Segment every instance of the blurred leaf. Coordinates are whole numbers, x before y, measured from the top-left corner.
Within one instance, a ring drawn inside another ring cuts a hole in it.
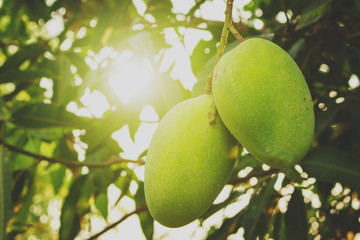
[[[156,79],[153,81],[152,86],[155,90],[152,93],[150,104],[152,105],[159,116],[160,119],[174,106],[178,103],[190,97],[190,92],[186,91],[183,86],[179,80],[174,80],[169,76],[171,69],[167,73],[159,74],[153,77]]]
[[[114,181],[115,186],[119,188],[121,191],[120,195],[114,205],[116,205],[122,198],[124,196],[128,193],[130,185],[132,180],[132,176],[125,171],[123,171],[127,174],[125,176],[121,176],[121,174],[115,182]]]
[[[146,12],[154,16],[158,23],[163,23],[169,21],[169,15],[173,14],[171,10],[173,6],[171,1],[169,0],[146,0],[147,4],[147,8],[148,7]]]
[[[106,191],[108,187],[112,182],[113,180],[113,176],[112,171],[108,168],[100,168],[98,169],[90,169],[89,173],[89,177],[90,177],[96,190],[99,192],[106,193]]]
[[[19,82],[26,81],[30,81],[41,78],[42,77],[48,77],[52,76],[50,74],[46,72],[41,70],[37,71],[29,70],[22,71],[18,70],[8,70],[6,71],[1,71],[0,74],[0,83],[4,83],[11,82],[18,84]]]
[[[240,155],[237,162],[236,169],[243,169],[247,167],[258,168],[256,167],[261,167],[263,163],[258,160],[252,155],[250,153],[245,155],[244,156]]]
[[[53,88],[54,92],[53,98],[53,102],[59,106],[64,106],[74,98],[74,96],[77,96],[77,92],[78,88],[75,84],[75,80],[70,68],[71,66],[71,62],[69,58],[63,54],[59,54],[53,64],[53,68],[54,74],[52,78],[54,84]]]
[[[60,189],[63,184],[66,171],[66,167],[62,165],[59,164],[59,166],[56,170],[52,171],[50,177],[51,175],[51,181],[53,189],[55,194],[58,194]]]
[[[344,107],[348,103],[345,103],[341,105],[334,102],[329,102],[331,103],[327,103],[327,110],[325,111],[321,111],[316,114],[315,128],[314,137],[318,138],[323,131],[332,124],[334,120],[337,115]]]
[[[15,170],[23,169],[28,167],[35,162],[35,159],[32,157],[21,154],[16,154],[15,152],[13,168]],[[35,138],[30,138],[32,139],[24,139],[25,142],[24,143],[20,148],[33,153],[38,153],[40,152],[40,148],[41,142],[39,139]]]
[[[292,181],[297,183],[301,183],[303,179],[299,173],[294,167],[292,167],[284,169],[285,176]]]
[[[25,46],[24,46],[17,52],[13,55],[8,58],[4,64],[0,68],[0,73],[4,72],[5,70],[12,69],[16,69],[23,63],[27,60],[33,60],[35,59],[45,52],[47,46],[42,43],[35,43]]]
[[[196,76],[198,81],[196,83],[193,88],[191,93],[191,97],[195,97],[200,95],[203,94],[207,81],[214,67],[215,57],[214,55],[213,57],[209,58],[209,59],[202,69],[199,72]]]
[[[290,201],[288,205],[288,208],[285,214],[286,232],[287,239],[304,240],[308,239],[308,233],[309,229],[308,224],[305,205],[304,201],[303,196],[300,189],[295,188]]]
[[[301,13],[301,17],[296,27],[296,31],[310,24],[315,22],[325,15],[330,9],[332,1],[333,0],[313,0],[315,1],[311,1],[307,8]]]
[[[113,111],[101,119],[96,119],[93,124],[91,124],[87,130],[86,135],[81,139],[88,144],[88,150],[87,154],[94,152],[103,147],[107,147],[111,146],[111,148],[117,148],[122,151],[119,146],[117,142],[111,138],[112,133],[119,129],[123,127],[126,118],[125,117],[122,111]]]
[[[147,156],[148,150],[149,149],[145,149],[138,157],[137,159],[141,159],[143,157]]]
[[[241,215],[242,217],[242,212],[231,218],[226,218],[219,229],[210,229],[210,230],[206,239],[209,240],[224,240],[232,233],[236,231],[240,221]]]
[[[207,81],[214,67],[216,56],[216,52],[212,55],[209,54],[207,63],[201,65],[204,66],[200,69],[202,70],[195,70],[199,72],[196,76],[198,81],[194,86],[192,91],[191,93],[191,97],[195,97],[200,95],[203,94]],[[226,47],[224,51],[225,53],[231,50],[239,44],[237,41],[230,43],[226,45]]]
[[[6,152],[2,146],[0,146],[0,238],[6,240],[7,238],[6,233],[6,229],[7,223],[10,218],[11,214],[11,205],[10,201],[11,191],[11,185],[12,181],[11,176],[11,166],[9,162],[9,160],[6,154]]]
[[[27,133],[34,137],[39,138],[39,139],[48,141],[51,140],[55,140],[60,139],[63,133],[63,129],[59,127],[54,127],[52,128],[37,128],[33,129],[33,128],[26,129]]]
[[[75,142],[75,140],[65,135],[64,136],[64,137],[60,139],[59,140],[54,151],[53,155],[56,157],[64,159],[77,161],[78,159],[78,154],[75,150],[74,146]]]
[[[151,240],[153,239],[154,229],[154,220],[150,214],[149,211],[144,211],[138,214],[139,217],[142,230],[147,240]],[[136,207],[137,208],[144,206],[146,204],[145,200],[144,189],[144,183],[140,181],[138,183],[138,189],[135,195],[135,199]]]
[[[100,212],[105,220],[107,219],[108,213],[108,199],[106,194],[104,193],[99,193],[95,198],[95,205],[96,207]]]
[[[89,184],[90,184],[88,180],[87,175],[83,175],[76,179],[74,181],[71,187],[68,195],[65,199],[64,203],[62,207],[60,220],[61,222],[61,226],[59,232],[59,240],[63,240],[74,239],[80,230],[80,223],[81,217],[84,212],[80,211],[86,209],[86,204],[80,208],[79,205],[82,195],[84,191],[88,190]]]
[[[271,237],[278,240],[286,240],[285,228],[285,224],[286,224],[284,219],[284,215],[283,213],[279,211],[275,216],[274,218],[273,229],[272,234],[271,232]]]
[[[89,119],[84,118],[76,116],[74,113],[69,112],[62,108],[52,104],[34,103],[33,104],[29,104],[22,107],[15,112],[12,117],[15,124],[26,127],[33,128],[38,128],[55,127],[59,126],[63,127],[78,128],[80,129],[88,127]]]
[[[310,152],[300,164],[304,171],[311,177],[313,177],[322,181],[331,182],[339,182],[344,185],[360,189],[360,184],[358,180],[360,177],[360,163],[356,157],[349,154],[349,153],[338,150],[336,149],[328,148],[320,148]]]
[[[289,50],[288,52],[290,56],[294,59],[296,59],[298,52],[303,48],[305,43],[305,39],[301,38],[302,39],[298,39],[292,46]]]
[[[200,222],[202,222],[206,219],[211,216],[215,213],[224,208],[229,204],[234,201],[235,198],[242,194],[241,192],[236,191],[232,191],[229,196],[226,200],[222,202],[217,204],[213,204],[201,217],[200,220],[199,218]]]
[[[241,220],[241,226],[245,228],[244,238],[249,240],[254,239],[258,236],[260,236],[260,240],[263,236],[262,235],[267,232],[267,229],[262,228],[261,231],[258,226],[264,219],[264,214],[266,214],[269,206],[271,197],[276,193],[274,189],[274,185],[277,178],[273,177],[262,189],[258,194],[252,197],[247,207],[244,211],[243,216]]]
[[[216,55],[216,43],[214,39],[210,41],[205,41],[201,39],[194,49],[190,59],[191,59],[191,65],[193,73],[197,76],[207,63],[208,62],[210,57]]]

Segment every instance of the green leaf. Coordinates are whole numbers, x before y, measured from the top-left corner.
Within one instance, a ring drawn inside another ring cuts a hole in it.
[[[59,166],[56,170],[52,171],[50,176],[51,176],[52,187],[53,187],[55,195],[56,194],[58,194],[60,189],[63,184],[66,171],[66,167],[62,165],[58,164]]]
[[[140,213],[139,212],[138,217],[139,217],[142,230],[147,240],[151,240],[153,239],[154,229],[154,220],[150,214],[149,211],[144,211]],[[135,195],[135,200],[136,208],[142,207],[146,204],[145,200],[144,189],[144,183],[139,181],[138,184],[138,189]]]
[[[16,69],[23,63],[27,60],[33,60],[35,59],[45,52],[47,46],[42,43],[35,43],[25,46],[24,46],[17,52],[13,55],[8,58],[4,64],[0,69],[0,73],[6,70],[11,69]]]
[[[185,90],[183,86],[179,80],[174,80],[169,76],[170,72],[166,73],[160,74],[154,78],[152,85],[156,90],[150,94],[152,94],[150,103],[154,108],[157,113],[161,119],[164,115],[167,112],[174,106],[178,103],[190,97],[190,91]]]
[[[285,213],[286,233],[287,239],[300,240],[304,240],[308,239],[308,234],[309,228],[307,223],[306,210],[305,204],[304,201],[303,196],[300,189],[296,188],[295,188],[294,192],[292,195],[290,202],[289,201],[287,212]]]
[[[243,218],[241,220],[241,226],[243,226],[245,230],[244,238],[249,239],[255,239],[257,235],[262,239],[261,234],[263,234],[264,229],[259,230],[259,226],[265,225],[261,222],[264,221],[265,215],[268,214],[267,209],[272,204],[271,199],[275,192],[274,185],[276,181],[276,176],[269,181],[265,187],[263,187],[257,195],[253,196],[244,212]],[[265,228],[265,232],[267,231]]]
[[[256,195],[252,197],[247,207],[238,214],[232,218],[225,219],[222,225],[219,229],[209,231],[207,239],[212,240],[222,239],[226,239],[229,235],[236,232],[240,226],[245,229],[244,238],[249,240],[255,239],[258,235],[262,240],[261,236],[268,230],[270,217],[267,212],[267,208],[272,204],[271,197],[275,194],[274,185],[276,181],[276,177],[270,180]]]
[[[113,175],[111,170],[109,169],[111,168],[100,168],[98,169],[90,169],[89,175],[94,185],[94,186],[98,192],[102,192],[105,193],[106,191],[106,190],[113,180]]]
[[[95,199],[95,205],[97,209],[98,209],[105,220],[107,219],[108,213],[108,199],[106,194],[105,193],[101,193],[97,195]]]
[[[4,71],[0,72],[0,83],[5,83],[9,82],[18,83],[24,81],[30,81],[41,78],[42,77],[51,77],[49,76],[51,75],[44,71],[34,71],[28,70],[24,71],[16,70],[7,70],[9,71]]]
[[[15,155],[13,161],[14,159],[13,169],[16,170],[27,168],[29,166],[34,163],[35,159],[32,157],[21,154],[13,153],[17,155]],[[24,139],[23,145],[20,147],[23,149],[30,152],[34,153],[38,153],[40,152],[40,148],[41,142],[39,139],[35,138]],[[19,141],[20,144],[23,141]]]
[[[228,218],[223,221],[223,223],[219,229],[210,229],[210,230],[206,239],[209,240],[220,240],[227,239],[227,237],[235,231],[237,230],[240,220],[240,219],[243,214],[241,211],[239,214],[232,218]]]
[[[222,202],[217,204],[213,204],[200,218],[199,220],[202,222],[203,221],[214,214],[215,213],[224,208],[233,201],[234,201],[234,199],[240,195],[241,195],[241,192],[236,191],[232,191],[229,196],[226,200]]]
[[[12,122],[18,125],[30,128],[62,127],[77,128],[82,129],[88,127],[89,119],[77,116],[73,113],[69,112],[62,108],[52,104],[35,103],[29,104],[22,107],[15,112],[12,117]]]
[[[63,133],[63,129],[60,127],[55,127],[53,128],[35,128],[37,129],[30,128],[26,130],[31,136],[38,138],[42,140],[47,140],[47,141],[51,140],[55,140],[60,139]]]
[[[6,239],[7,239],[6,235],[6,231],[7,223],[11,215],[11,210],[12,208],[10,203],[11,189],[11,185],[12,181],[11,176],[11,168],[8,157],[7,158],[6,152],[2,146],[0,148],[0,238],[5,240]]]
[[[86,212],[89,207],[88,198],[87,201],[81,196],[85,193],[83,192],[87,193],[91,185],[87,178],[87,174],[75,179],[71,187],[68,195],[65,199],[61,212],[61,216],[60,218],[61,224],[59,232],[59,240],[63,240],[74,239],[80,230],[80,220],[84,212]],[[89,198],[88,194],[84,194]]]
[[[209,60],[209,56],[214,56],[216,53],[216,44],[215,40],[207,41],[205,41],[201,39],[194,49],[190,59],[191,59],[191,64],[192,70],[195,75],[198,75],[201,69],[206,65]]]
[[[325,15],[330,9],[331,7],[332,0],[315,0],[310,2],[309,6],[301,13],[299,22],[296,27],[296,31],[315,22]]]
[[[213,52],[213,55],[209,56],[208,57],[208,61],[203,66],[201,69],[202,70],[198,70],[197,69],[198,73],[196,76],[198,80],[198,81],[194,86],[192,91],[191,92],[191,97],[195,97],[200,95],[203,94],[207,81],[214,67],[216,57],[216,53]],[[225,53],[229,51],[238,45],[239,44],[236,40],[236,42],[232,42],[226,45],[225,52],[224,50]]]
[[[286,240],[286,236],[285,231],[286,231],[285,226],[284,214],[283,213],[279,211],[275,216],[274,218],[273,225],[273,230],[271,234],[271,236],[273,239],[282,240]]]
[[[294,182],[301,183],[303,179],[302,178],[298,171],[293,167],[288,168],[284,169],[285,176],[289,179]]]
[[[244,211],[243,216],[241,220],[241,226],[245,228],[244,238],[249,240],[254,239],[261,234],[258,225],[264,220],[264,216],[267,212],[267,208],[271,203],[271,197],[276,193],[274,189],[274,185],[277,178],[273,177],[267,184],[266,186],[261,189],[260,193],[252,197],[247,207]],[[263,228],[261,231],[265,231]]]
[[[54,64],[53,69],[54,73],[53,80],[54,84],[53,89],[54,89],[53,102],[60,106],[64,106],[74,98],[77,94],[78,87],[75,86],[75,82],[74,77],[71,71],[71,62],[69,58],[64,54],[60,54],[53,63]]]
[[[64,137],[60,139],[59,140],[57,144],[53,154],[56,157],[71,160],[77,161],[78,159],[78,155],[74,148],[75,140],[72,139],[64,135]]]
[[[116,205],[122,198],[124,196],[128,193],[132,178],[131,174],[128,174],[128,173],[124,171],[126,174],[125,176],[121,176],[114,182],[115,186],[119,188],[121,191],[121,193],[114,205]]]
[[[148,149],[145,149],[138,157],[137,159],[139,159],[146,156],[148,152]]]
[[[300,164],[304,171],[311,177],[327,182],[339,182],[344,185],[360,189],[360,185],[359,181],[360,177],[360,163],[356,157],[349,154],[336,149],[323,147],[310,152]]]
[[[148,13],[154,16],[158,23],[163,23],[169,21],[169,17],[168,16],[173,13],[172,12],[171,10],[173,6],[171,1],[169,0],[147,0],[148,3],[147,12]]]
[[[82,140],[88,144],[88,149],[87,154],[94,152],[98,150],[103,147],[107,147],[111,146],[113,148],[117,147],[120,153],[121,150],[118,144],[111,137],[112,133],[119,129],[123,126],[125,121],[125,117],[122,111],[112,111],[108,115],[101,119],[97,119],[87,130],[86,134]]]
[[[301,38],[295,42],[289,50],[288,52],[290,56],[294,59],[296,59],[297,56],[300,50],[304,47],[305,43],[305,39],[303,38]]]

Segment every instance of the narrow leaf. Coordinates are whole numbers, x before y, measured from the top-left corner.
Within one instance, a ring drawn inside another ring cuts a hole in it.
[[[108,214],[108,199],[106,194],[102,193],[100,193],[100,194],[96,196],[95,201],[95,205],[97,209],[98,209],[106,221]]]
[[[348,186],[353,187],[360,189],[360,185],[359,181],[360,177],[360,164],[355,157],[339,150],[334,149],[330,148],[320,148],[316,150],[309,153],[306,157],[300,164],[304,171],[310,176],[323,181],[330,182],[339,182],[343,184]]]
[[[8,69],[17,69],[21,64],[27,60],[33,60],[40,56],[41,54],[45,52],[46,46],[46,45],[38,43],[34,43],[26,46],[24,46],[17,52],[13,55],[8,58],[4,64],[0,69],[0,73],[1,72]]]
[[[82,193],[89,183],[86,174],[76,179],[73,183],[71,187],[68,195],[65,199],[61,212],[61,218],[60,216],[61,225],[59,233],[59,240],[63,240],[74,239],[80,230],[80,221],[82,212],[84,203],[79,200],[82,200]],[[88,206],[88,201],[87,204]]]
[[[325,15],[329,10],[330,9],[332,0],[314,0],[316,1],[311,1],[309,5],[303,12],[296,28],[296,30],[298,30],[315,22]]]
[[[287,212],[285,214],[286,229],[286,233],[287,239],[300,240],[304,240],[308,239],[308,227],[306,215],[306,210],[304,200],[300,189],[295,188],[295,190],[293,194],[289,203]]]
[[[5,240],[7,238],[6,235],[6,231],[7,223],[10,217],[11,213],[10,209],[11,209],[10,203],[11,189],[11,167],[3,147],[0,147],[0,238]]]
[[[140,213],[139,212],[138,216],[140,220],[141,227],[146,238],[146,239],[151,240],[153,239],[154,229],[154,220],[150,214],[149,211],[145,211]],[[144,183],[142,182],[138,182],[139,186],[135,196],[136,209],[145,205],[144,185]]]
[[[10,70],[6,71],[0,72],[0,83],[4,83],[11,82],[16,83],[24,81],[30,81],[43,77],[49,77],[51,76],[47,73],[42,71],[32,71],[28,70],[24,71],[16,70]]]
[[[254,239],[260,234],[257,230],[257,226],[262,219],[261,217],[264,212],[266,212],[268,206],[270,202],[271,197],[275,192],[274,187],[277,177],[273,177],[261,191],[258,195],[254,196],[250,201],[248,207],[245,209],[244,216],[241,220],[241,226],[245,228],[244,239]]]
[[[13,122],[18,125],[31,128],[39,128],[54,127],[61,126],[59,127],[82,128],[86,128],[89,122],[88,119],[76,116],[74,113],[69,112],[62,108],[52,104],[35,103],[26,105],[17,110],[13,115]]]

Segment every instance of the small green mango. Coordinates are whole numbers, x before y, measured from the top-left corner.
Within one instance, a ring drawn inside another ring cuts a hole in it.
[[[160,122],[152,138],[146,159],[144,181],[146,202],[150,213],[157,222],[168,227],[181,227],[199,218],[211,205],[227,182],[234,167],[238,146],[236,139],[232,136],[218,117],[214,125],[209,124],[208,115],[213,102],[211,95],[202,95],[195,98],[183,101],[172,108],[163,118]]]
[[[290,56],[282,48],[267,40],[254,38],[245,41],[223,56],[215,67],[213,77],[213,94],[217,109],[226,126],[234,136],[254,157],[272,167],[277,168],[286,168],[294,165],[304,158],[310,147],[314,132],[314,116],[313,103],[308,86],[300,69]]]

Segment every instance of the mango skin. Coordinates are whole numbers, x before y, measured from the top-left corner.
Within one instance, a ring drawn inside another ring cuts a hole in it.
[[[211,95],[202,95],[195,98],[183,101],[172,108],[163,118],[160,122],[152,138],[146,159],[144,183],[145,189],[145,198],[150,214],[161,224],[168,227],[181,227],[199,218],[211,205],[227,182],[234,167],[238,146],[237,142],[224,125],[218,116],[214,125],[209,124],[208,115],[213,101]]]
[[[213,76],[213,94],[217,109],[224,123],[237,140],[257,159],[274,168],[286,168],[294,165],[304,158],[310,147],[314,132],[314,114],[313,103],[308,86],[301,71],[295,62],[283,49],[268,40],[254,38],[245,41],[224,55],[216,65]]]

